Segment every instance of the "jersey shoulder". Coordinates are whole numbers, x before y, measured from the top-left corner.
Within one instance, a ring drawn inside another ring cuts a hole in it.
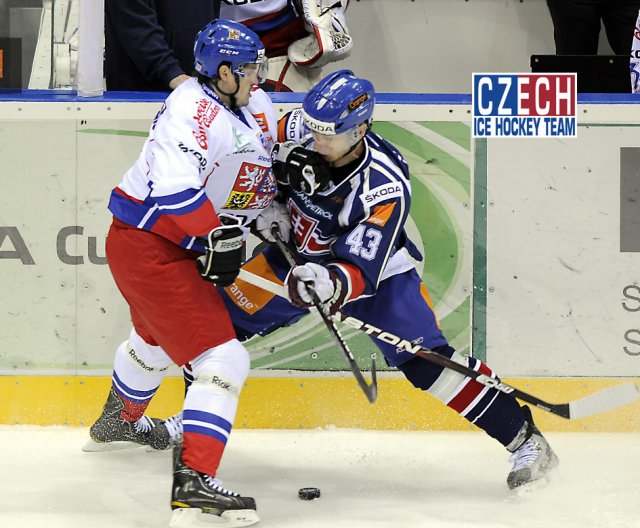
[[[366,136],[372,159],[376,165],[380,165],[396,174],[401,173],[403,178],[409,179],[409,168],[407,162],[397,148],[388,141],[370,130]]]

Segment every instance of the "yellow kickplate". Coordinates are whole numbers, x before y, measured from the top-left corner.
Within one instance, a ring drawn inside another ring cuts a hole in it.
[[[375,404],[370,404],[352,378],[303,378],[252,377],[248,379],[242,392],[235,424],[236,428],[259,429],[309,429],[328,426],[388,430],[475,430],[473,426],[427,393],[413,388],[404,378],[383,378],[378,380],[379,398]],[[89,426],[99,415],[111,385],[111,377],[35,376],[0,376],[0,392],[3,402],[0,408],[0,424],[62,425]],[[532,407],[537,424],[544,431],[640,432],[640,400],[632,404],[585,419],[567,420]],[[511,385],[551,403],[569,402],[605,388],[635,380],[630,378],[519,378],[504,380]],[[148,410],[149,415],[165,418],[179,412],[182,405],[184,386],[181,378],[173,377],[164,380]]]

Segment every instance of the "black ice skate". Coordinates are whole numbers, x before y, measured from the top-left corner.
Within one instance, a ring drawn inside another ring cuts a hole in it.
[[[522,406],[526,422],[512,443],[518,446],[513,449],[509,449],[512,453],[508,460],[514,463],[513,467],[507,478],[507,484],[511,490],[523,490],[546,485],[549,479],[549,472],[559,464],[559,460],[542,434],[534,424],[530,409],[526,406]]]
[[[174,448],[174,470],[171,506],[173,513],[170,528],[183,528],[203,526],[222,526],[229,528],[249,526],[259,522],[254,499],[249,497],[244,497],[232,491],[225,489],[217,479],[190,468],[182,460],[181,453],[182,447],[178,446]],[[211,515],[218,517],[206,519]]]
[[[129,422],[119,417],[125,406],[124,403],[112,387],[100,418],[90,427],[90,434],[91,440],[83,447],[83,451],[91,452],[124,449],[148,445],[151,430],[160,423],[160,419],[154,419],[144,416],[135,422]]]
[[[182,440],[182,412],[163,420],[150,431],[149,441],[149,445],[152,449],[161,450],[172,448],[180,444]]]

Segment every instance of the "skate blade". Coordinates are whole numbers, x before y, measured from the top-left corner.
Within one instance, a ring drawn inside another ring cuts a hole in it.
[[[229,510],[217,515],[209,513],[204,513],[201,509],[195,508],[179,508],[174,510],[170,524],[170,528],[197,528],[201,527],[210,528],[215,526],[229,528],[238,528],[252,525],[258,523],[260,520],[255,510]]]
[[[99,452],[114,451],[138,448],[143,447],[143,445],[133,442],[126,441],[104,442],[97,442],[90,438],[82,448],[82,452]]]
[[[546,476],[531,482],[522,485],[510,491],[510,500],[517,501],[526,500],[533,495],[538,491],[547,487],[550,479]]]
[[[551,467],[544,476],[538,479],[520,486],[510,491],[510,499],[514,501],[521,501],[526,500],[537,493],[538,491],[547,487],[551,479],[551,474],[556,467]]]

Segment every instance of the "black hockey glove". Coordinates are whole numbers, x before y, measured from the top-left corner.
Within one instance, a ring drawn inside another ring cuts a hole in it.
[[[198,258],[197,267],[203,279],[212,282],[215,286],[226,287],[232,284],[237,276],[244,259],[243,240],[244,233],[240,227],[241,221],[233,216],[221,214],[219,215],[222,225],[213,229],[208,235],[205,243],[207,247],[205,255]]]
[[[282,143],[275,143],[272,152],[272,168],[277,181],[282,185],[289,185],[292,189],[311,195],[326,188],[331,179],[331,170],[329,165],[319,153],[305,148],[292,141]]]

